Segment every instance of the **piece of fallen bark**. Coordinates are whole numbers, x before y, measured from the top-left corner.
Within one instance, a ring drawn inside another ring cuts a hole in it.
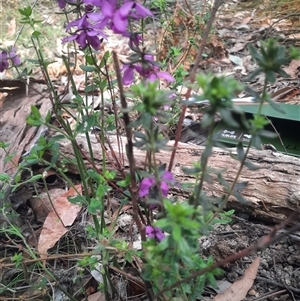
[[[245,197],[248,202],[246,204],[238,202],[234,196],[230,196],[227,208],[236,210],[236,213],[240,212],[247,216],[266,223],[279,223],[287,218],[290,214],[299,209],[298,202],[291,202],[292,196],[298,195],[300,179],[300,158],[289,156],[268,150],[259,151],[255,149],[251,149],[248,155],[248,160],[259,167],[256,171],[244,167],[239,178],[239,182],[247,183],[247,186],[242,189],[241,194]],[[179,143],[172,172],[178,182],[183,183],[194,181],[190,177],[183,172],[182,168],[191,168],[195,162],[199,162],[201,156],[205,147],[189,144]],[[215,148],[209,160],[209,166],[214,169],[223,170],[222,175],[225,180],[229,183],[233,182],[237,172],[240,163],[232,158],[227,150]],[[120,137],[121,145],[119,149],[118,144],[118,140],[116,136],[109,136],[112,150],[126,172],[129,164],[126,155],[126,146],[127,142],[125,137]],[[212,184],[208,183],[204,183],[204,191],[211,197],[219,197],[224,194],[224,188],[219,182],[215,181]],[[93,148],[93,154],[96,166],[101,169],[102,164],[102,150],[94,136],[90,136],[91,144]],[[74,155],[70,141],[64,140],[59,141],[61,151],[64,157],[74,160]],[[84,135],[78,135],[77,142],[83,155],[89,158],[89,151],[88,144]],[[145,152],[135,148],[134,151],[137,168],[144,168],[145,164]],[[169,162],[171,150],[162,150],[156,154],[157,161],[163,164]],[[182,199],[188,199],[189,192],[179,188],[171,188],[170,193]],[[113,155],[111,150],[107,146],[107,167],[115,170],[117,165],[113,161]],[[76,166],[68,166],[69,172],[77,174],[78,170]],[[85,164],[87,168],[93,168],[88,160],[84,160]],[[171,148],[175,141],[170,141],[168,144]]]

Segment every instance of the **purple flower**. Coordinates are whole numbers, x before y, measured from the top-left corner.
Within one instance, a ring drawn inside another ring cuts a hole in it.
[[[165,237],[165,235],[160,228],[156,227],[148,226],[146,226],[146,234],[149,238],[153,238],[157,240],[158,241],[160,241],[164,239]]]
[[[73,41],[75,40],[83,49],[90,45],[96,50],[100,50],[101,39],[106,37],[102,31],[106,26],[113,30],[114,33],[119,33],[126,37],[130,37],[130,34],[127,29],[130,17],[138,20],[153,15],[150,11],[139,3],[132,1],[124,0],[124,4],[119,7],[118,6],[117,0],[83,0],[83,2],[90,13],[87,13],[81,18],[71,22],[67,26],[66,31],[70,30],[71,27],[77,27],[77,30],[69,37],[63,38],[63,43]],[[60,8],[65,8],[66,4],[69,0],[57,0]],[[92,6],[96,7],[95,11],[93,12]]]
[[[168,183],[175,183],[175,180],[171,172],[167,171],[165,171],[162,176],[160,184],[161,191],[163,196],[166,197],[168,194],[169,188]],[[139,196],[142,197],[143,197],[149,194],[150,188],[151,188],[155,185],[156,181],[154,177],[149,177],[143,179],[140,184]]]
[[[16,53],[16,49],[14,48],[13,47],[9,53],[9,57],[11,60],[14,66],[17,66],[21,64],[20,58],[18,57]]]
[[[3,52],[5,51],[1,52],[0,53],[0,72],[3,72],[4,70],[9,68],[9,65],[7,52]]]
[[[130,34],[127,32],[128,20],[130,18],[134,18],[139,20],[140,19],[149,16],[153,17],[153,15],[150,10],[149,10],[140,4],[134,1],[124,1],[123,5],[118,8],[116,0],[83,0],[84,3],[88,4],[92,4],[100,8],[101,13],[107,24],[115,33],[119,33],[127,36]]]
[[[16,53],[16,49],[14,48],[12,48],[9,52],[5,51],[1,51],[0,54],[0,72],[3,72],[4,70],[9,68],[9,61],[11,61],[13,66],[21,65],[20,64],[21,62],[19,57],[18,57]]]
[[[123,72],[124,71],[122,80],[124,85],[129,85],[133,83],[134,79],[134,71],[135,71],[146,80],[152,82],[156,80],[161,78],[166,80],[169,82],[171,82],[175,80],[169,73],[160,71],[159,67],[153,64],[153,57],[149,55],[145,55],[144,59],[147,61],[142,65],[137,63],[138,64],[125,64],[123,68]]]
[[[106,37],[102,30],[106,24],[101,14],[94,12],[85,14],[82,18],[76,20],[69,23],[66,28],[66,31],[70,30],[71,27],[76,27],[79,29],[75,33],[67,37],[63,38],[62,43],[70,42],[75,40],[79,44],[82,49],[85,49],[90,44],[95,50],[99,50],[101,42],[99,37],[100,35],[101,39]]]
[[[149,16],[153,17],[153,15],[150,10],[149,10],[143,6],[139,3],[134,1],[127,1],[117,10],[113,11],[113,8],[110,12],[112,16],[113,14],[113,24],[112,29],[117,31],[117,33],[127,32],[128,20],[130,17],[138,20],[146,17]]]

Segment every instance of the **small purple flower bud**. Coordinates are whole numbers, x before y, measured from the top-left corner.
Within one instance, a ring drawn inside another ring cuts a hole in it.
[[[160,241],[164,239],[165,237],[165,235],[160,228],[156,227],[148,226],[146,226],[146,234],[149,238],[153,238],[157,240],[158,241]]]
[[[155,181],[155,180],[156,179],[148,177],[150,178],[146,178],[141,181],[139,193],[140,197],[143,197],[149,194],[149,192],[150,188],[154,185]]]
[[[167,171],[165,171],[162,176],[160,184],[161,191],[163,196],[166,197],[168,194],[169,189],[169,185],[167,184],[176,184],[176,182],[171,172]],[[143,197],[149,194],[150,189],[154,186],[155,182],[155,178],[153,177],[149,177],[143,179],[140,184],[140,188],[139,193],[140,197]]]

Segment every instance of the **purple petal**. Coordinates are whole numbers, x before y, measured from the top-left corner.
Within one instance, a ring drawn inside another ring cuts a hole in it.
[[[115,8],[113,7],[111,3],[105,0],[103,2],[102,0],[101,11],[104,17],[111,18],[113,17],[114,12]]]
[[[163,240],[165,237],[165,235],[160,228],[156,227],[148,226],[146,226],[145,232],[148,237],[151,238],[155,238],[159,241]]]
[[[152,55],[146,54],[144,57],[145,60],[149,62],[154,62],[154,56]]]
[[[162,176],[162,179],[168,181],[174,181],[174,178],[171,172],[167,170],[165,171],[164,172]]]
[[[141,181],[140,185],[139,196],[142,197],[143,197],[149,194],[149,192],[150,188],[154,185],[155,181],[155,179],[153,178],[145,178]]]
[[[129,85],[133,83],[134,79],[134,68],[133,70],[132,66],[128,66],[124,72],[122,81],[124,85]]]
[[[66,2],[63,0],[57,0],[58,5],[60,9],[64,9],[66,5]]]
[[[121,18],[127,18],[129,16],[130,12],[133,7],[135,3],[136,2],[131,1],[129,2],[128,2],[124,4],[120,7],[118,11],[120,15]]]
[[[150,238],[154,238],[155,234],[154,236],[154,228],[151,226],[146,226],[145,232],[148,237]]]
[[[144,76],[145,75],[144,70],[142,67],[143,66],[137,65],[135,65],[134,68],[141,76]]]
[[[78,35],[76,40],[78,44],[79,44],[82,49],[86,48],[87,44],[86,39],[87,34],[86,36],[86,33],[83,31]]]
[[[7,52],[0,52],[0,62],[3,60],[7,60],[8,55]]]
[[[69,36],[63,38],[62,40],[62,44],[64,44],[68,42],[75,41],[73,40],[77,39],[78,35],[76,34]]]
[[[69,22],[66,27],[66,32],[68,32],[69,31],[71,27],[77,26],[78,22],[78,20],[74,20],[74,21]]]
[[[112,21],[111,20],[107,18],[103,18],[102,20],[94,25],[94,28],[101,29],[101,30],[105,28],[106,26],[110,27],[108,23]],[[107,37],[104,34],[103,32],[102,35],[103,36]]]
[[[86,38],[88,42],[91,46],[93,48],[96,50],[99,50],[100,48],[101,43],[98,37],[99,36],[91,36],[87,35]]]
[[[83,17],[77,20],[78,21],[77,25],[78,29],[81,29],[86,28],[90,26],[90,23],[88,21],[87,15],[84,15]]]
[[[99,22],[103,20],[103,17],[100,13],[96,12],[91,12],[93,13],[88,13],[87,16],[88,18],[95,22]]]
[[[121,13],[120,15],[119,9],[115,14],[113,18],[113,23],[115,28],[119,33],[126,32],[127,26],[128,26],[128,22],[127,18],[122,18]]]
[[[88,30],[87,32],[86,30],[86,35],[91,36],[89,37],[94,37],[98,35],[98,32],[97,32],[93,30]]]
[[[161,181],[161,188],[162,194],[165,198],[168,194],[169,188],[167,183],[163,181]]]
[[[170,82],[176,81],[175,80],[175,78],[171,76],[168,72],[156,72],[157,76],[166,80]]]
[[[20,59],[15,52],[16,51],[12,51],[9,53],[9,57],[10,57],[12,61],[15,66],[20,65],[21,62]]]
[[[87,4],[91,4],[98,7],[101,7],[102,0],[83,0],[83,3]]]
[[[153,17],[153,16],[152,12],[139,3],[135,2],[135,8],[137,13],[143,18],[146,18],[144,17],[149,16]]]
[[[156,237],[158,241],[162,241],[165,237],[165,235],[159,228],[159,231],[156,231]]]
[[[155,73],[150,73],[152,74],[148,74],[144,77],[146,77],[148,81],[153,82],[156,80],[157,80],[158,77],[157,76]]]

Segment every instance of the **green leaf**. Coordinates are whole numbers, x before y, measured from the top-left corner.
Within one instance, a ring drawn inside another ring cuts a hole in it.
[[[94,61],[92,56],[91,55],[87,55],[85,56],[86,62],[90,65],[94,65]]]
[[[41,34],[42,33],[38,31],[34,31],[32,34],[33,39],[34,38],[38,38]]]
[[[93,84],[91,85],[89,85],[85,87],[84,92],[87,93],[93,92],[97,90],[98,88],[98,86]]]
[[[27,61],[32,63],[36,65],[39,65],[40,64],[39,60],[31,59],[27,59]]]
[[[245,81],[252,81],[252,79],[253,79],[257,76],[262,73],[262,69],[260,67],[256,69],[249,74],[245,79]]]
[[[29,183],[34,182],[42,178],[43,176],[40,174],[36,175],[35,175],[31,177],[31,178],[24,182],[25,183]]]
[[[91,169],[87,170],[87,172],[88,176],[98,183],[100,183],[102,178],[102,176],[93,169]]]
[[[278,134],[277,133],[265,130],[259,130],[258,133],[259,136],[262,137],[266,138],[273,139],[278,137]]]
[[[9,175],[5,173],[1,173],[0,176],[0,182],[8,182],[10,180],[10,176]]]
[[[73,204],[77,204],[88,205],[87,201],[86,200],[85,196],[79,194],[73,197],[68,197],[68,201]]]
[[[36,106],[32,105],[31,108],[31,113],[30,115],[26,117],[26,121],[28,125],[36,126],[40,126],[40,125],[44,124],[39,110]]]
[[[100,61],[99,67],[100,69],[104,67],[105,63],[107,63],[107,61],[109,57],[110,54],[109,51],[106,51],[103,57],[102,58],[101,63]]]
[[[199,173],[203,170],[199,167],[188,168],[186,167],[182,167],[182,170],[185,174],[190,175],[199,175]]]
[[[268,82],[275,83],[276,81],[276,73],[274,71],[270,70],[265,73],[266,75],[266,79]]]
[[[80,65],[80,67],[83,71],[88,72],[93,72],[97,70],[95,66]]]
[[[88,212],[91,214],[95,214],[98,212],[96,211],[101,211],[103,208],[102,202],[100,202],[98,198],[91,198],[90,203],[88,206]]]
[[[22,15],[26,17],[30,17],[32,13],[32,9],[31,6],[27,6],[29,7],[25,7],[24,9],[19,9],[19,11]]]
[[[235,191],[233,194],[241,204],[247,205],[250,206],[251,204],[251,202],[250,202],[243,197],[239,192]]]
[[[9,147],[10,144],[3,142],[5,141],[0,141],[0,148],[5,149],[8,147]]]
[[[245,156],[244,149],[243,145],[241,141],[240,140],[237,146],[237,156],[239,161],[241,162],[243,161]]]

